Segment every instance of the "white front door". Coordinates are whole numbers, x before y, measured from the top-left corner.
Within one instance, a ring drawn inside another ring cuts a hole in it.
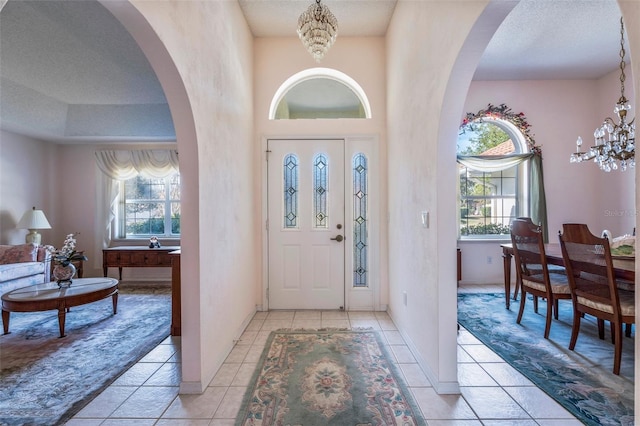
[[[345,305],[345,170],[345,141],[341,139],[321,140],[271,140],[267,141],[268,163],[268,257],[268,299],[269,309],[343,309]]]

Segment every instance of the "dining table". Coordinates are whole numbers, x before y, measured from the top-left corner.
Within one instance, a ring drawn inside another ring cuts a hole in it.
[[[635,258],[631,257],[613,257],[613,263],[614,271],[616,278],[635,284]],[[511,243],[505,243],[500,245],[503,252],[504,282],[505,292],[505,300],[506,308],[510,309],[511,273],[511,260],[513,256],[513,247]],[[545,253],[548,264],[560,266],[564,266],[564,262],[562,254],[560,243],[547,243],[545,246]],[[514,291],[513,300],[517,300],[517,291]],[[604,259],[601,255],[598,259]]]

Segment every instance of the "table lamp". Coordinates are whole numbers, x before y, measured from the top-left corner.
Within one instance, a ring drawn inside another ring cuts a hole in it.
[[[28,229],[29,231],[25,238],[26,243],[34,243],[40,246],[41,242],[41,234],[36,230],[43,229],[51,229],[51,226],[42,210],[37,210],[34,206],[31,210],[27,210],[18,223],[17,228],[22,229]]]

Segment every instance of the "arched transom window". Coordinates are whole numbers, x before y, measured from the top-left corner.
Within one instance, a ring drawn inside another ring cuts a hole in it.
[[[282,84],[274,96],[270,107],[269,116],[270,120],[289,119],[312,119],[323,118],[327,119],[340,118],[371,118],[371,109],[366,95],[357,82],[345,74],[338,71],[326,68],[314,68],[297,73]]]

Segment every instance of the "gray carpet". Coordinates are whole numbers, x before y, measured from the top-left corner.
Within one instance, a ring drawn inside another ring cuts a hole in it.
[[[113,316],[111,298],[73,308],[66,316],[65,338],[59,338],[57,311],[11,314],[10,334],[0,336],[0,425],[53,425],[62,424],[76,413],[120,375],[166,338],[170,333],[171,304],[170,290],[147,288],[143,291],[121,290],[118,302],[118,312]]]
[[[617,425],[632,426],[634,422],[634,348],[635,331],[632,338],[624,337],[621,373],[618,377],[612,373],[614,347],[611,342],[608,325],[605,341],[597,337],[597,325],[595,319],[589,316],[582,320],[581,329],[574,352],[567,348],[570,339],[573,314],[571,301],[559,300],[559,320],[553,320],[549,339],[543,339],[546,303],[540,303],[539,314],[534,314],[532,300],[527,301],[521,325],[515,324],[520,301],[512,301],[510,311],[504,308],[504,293],[490,294],[458,294],[458,320],[460,324],[584,423],[588,425]]]

